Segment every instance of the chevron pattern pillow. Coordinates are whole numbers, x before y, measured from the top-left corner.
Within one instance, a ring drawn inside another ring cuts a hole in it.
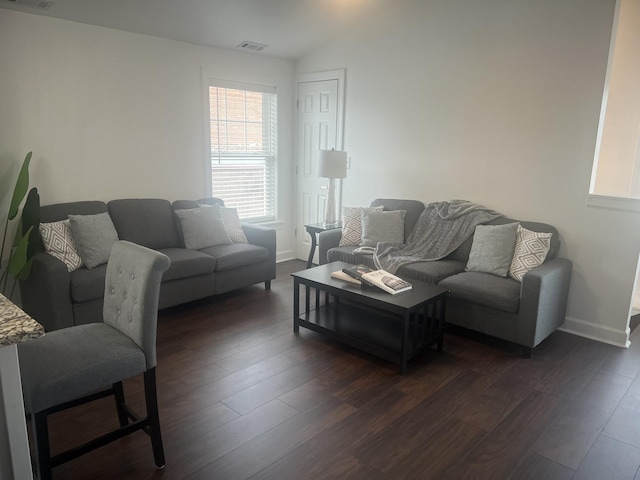
[[[39,227],[45,250],[49,254],[64,262],[69,272],[75,271],[84,265],[78,253],[77,248],[72,233],[69,220],[62,221],[47,223],[41,223]]]
[[[550,248],[550,242],[552,233],[547,233],[535,232],[520,226],[518,228],[514,254],[510,267],[509,275],[516,280],[521,282],[523,277],[527,272],[543,263]]]
[[[219,207],[222,218],[223,224],[234,243],[249,243],[242,228],[237,209],[235,208]]]
[[[382,211],[384,206],[377,207],[343,207],[343,220],[342,235],[338,246],[358,245],[362,245],[362,214],[364,210],[373,210]]]

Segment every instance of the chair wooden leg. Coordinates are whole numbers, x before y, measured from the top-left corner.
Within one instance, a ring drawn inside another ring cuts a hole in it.
[[[268,280],[266,281],[265,282],[265,290],[270,290],[271,286],[271,282],[272,281]]]
[[[165,460],[160,426],[157,399],[156,382],[155,367],[144,372],[144,382],[146,406],[149,425],[149,432],[151,440],[155,464],[160,469],[164,468],[165,464]]]
[[[39,480],[52,480],[52,473],[50,459],[50,451],[47,418],[47,414],[42,412],[32,414],[32,427],[36,452],[35,453],[37,465],[37,474]]]
[[[122,382],[118,382],[113,385],[113,390],[114,398],[120,426],[122,427],[126,426],[129,422],[128,416],[125,407],[125,402],[124,391]]]
[[[522,357],[527,359],[531,358],[532,352],[532,348],[524,346],[523,345],[522,356]]]

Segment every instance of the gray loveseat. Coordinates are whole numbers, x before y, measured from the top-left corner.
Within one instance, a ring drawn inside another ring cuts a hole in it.
[[[241,224],[249,243],[236,243],[191,250],[185,248],[180,225],[174,210],[196,208],[202,203],[224,205],[221,199],[209,198],[198,201],[179,200],[172,203],[162,199],[119,199],[106,203],[99,201],[84,201],[43,206],[40,210],[42,223],[55,222],[67,219],[68,215],[92,215],[108,212],[119,238],[160,251],[170,258],[171,266],[164,274],[160,291],[159,308],[162,309],[263,282],[270,289],[270,281],[275,278],[276,234],[273,229],[251,224]],[[106,269],[106,263],[91,269],[83,268],[70,272],[62,261],[46,253],[41,242],[34,260],[30,277],[20,283],[23,309],[50,331],[74,325],[101,321]]]
[[[472,236],[445,258],[437,261],[412,263],[401,267],[398,271],[399,275],[445,286],[450,289],[447,306],[447,323],[463,327],[518,344],[523,347],[523,356],[531,356],[531,350],[558,328],[565,319],[572,264],[570,260],[557,257],[560,242],[557,230],[551,225],[536,222],[520,221],[523,227],[536,232],[552,233],[550,249],[543,264],[530,270],[524,276],[521,283],[514,279],[481,272],[465,271],[473,240]],[[320,233],[318,241],[320,264],[337,261],[374,266],[372,255],[354,255],[355,246],[339,246],[342,231],[338,229]],[[386,210],[406,210],[405,223],[405,239],[409,235],[425,207],[423,203],[414,200],[377,199],[371,203],[371,207],[382,206]],[[486,223],[490,225],[500,225],[518,221],[501,217]]]

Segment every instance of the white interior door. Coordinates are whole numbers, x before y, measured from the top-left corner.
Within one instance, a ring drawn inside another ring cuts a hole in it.
[[[307,260],[311,246],[311,238],[304,228],[305,224],[323,222],[324,212],[327,189],[327,179],[317,177],[317,164],[319,150],[332,149],[340,150],[342,146],[342,104],[343,72],[325,72],[301,77],[298,84],[297,153],[297,205],[296,258]],[[336,188],[336,203],[339,209],[341,205],[341,186],[338,181]],[[317,250],[313,262],[318,263]]]

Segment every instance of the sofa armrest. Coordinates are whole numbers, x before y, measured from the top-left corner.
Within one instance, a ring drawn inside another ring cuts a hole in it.
[[[260,225],[243,223],[242,227],[249,243],[254,245],[261,246],[267,249],[269,253],[268,258],[269,267],[268,276],[271,279],[275,279],[276,275],[276,270],[275,266],[276,262],[276,232],[274,228],[266,227]]]
[[[572,272],[572,263],[569,259],[555,258],[531,270],[524,275],[521,288],[520,306],[518,316],[518,335],[517,343],[533,348],[564,323],[568,299],[569,288]]]
[[[342,235],[342,229],[332,229],[320,233],[318,236],[319,265],[322,265],[328,263],[327,257],[327,253],[330,249],[338,246]]]
[[[43,326],[47,332],[73,326],[74,320],[70,290],[70,279],[68,269],[62,261],[44,252],[40,252],[34,255],[30,276],[25,280],[20,280],[20,287],[22,303],[22,309]]]

